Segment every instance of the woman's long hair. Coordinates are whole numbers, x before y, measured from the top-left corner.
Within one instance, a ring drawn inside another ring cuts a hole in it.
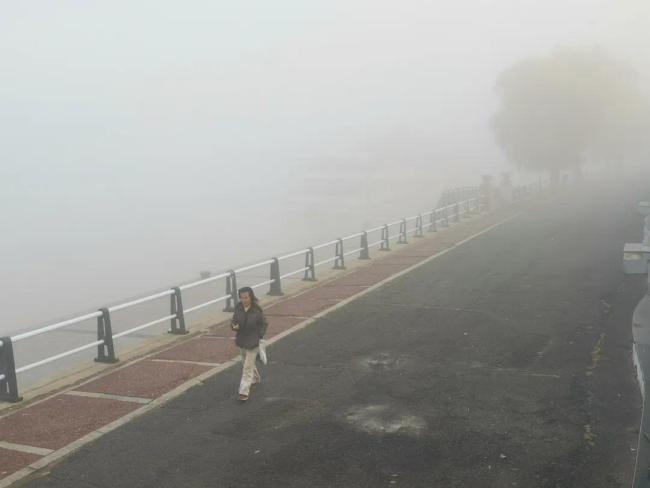
[[[253,289],[251,287],[245,286],[247,287],[243,287],[238,290],[238,297],[241,297],[242,292],[243,293],[248,293],[251,299],[251,307],[254,307],[260,310],[262,309],[259,305],[258,300],[254,293]]]

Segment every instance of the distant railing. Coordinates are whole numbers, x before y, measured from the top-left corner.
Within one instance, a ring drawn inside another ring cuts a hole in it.
[[[212,276],[127,302],[103,308],[93,312],[9,337],[0,337],[0,400],[14,403],[21,400],[18,390],[17,375],[89,349],[97,348],[96,362],[113,363],[118,361],[115,351],[114,340],[170,320],[169,334],[188,334],[185,320],[186,315],[222,302],[226,305],[223,311],[233,311],[238,299],[238,276],[247,271],[268,267],[268,279],[252,285],[253,289],[268,286],[268,296],[282,296],[282,282],[287,278],[302,274],[305,281],[316,281],[316,267],[332,263],[335,270],[345,269],[345,258],[358,253],[358,259],[370,259],[370,249],[378,247],[378,251],[390,251],[391,242],[407,245],[409,236],[422,237],[425,231],[434,232],[440,227],[450,226],[450,222],[459,222],[461,218],[490,205],[490,197],[475,188],[462,188],[463,192],[470,193],[475,196],[443,205],[428,212],[409,217],[277,257]],[[16,368],[13,344],[91,319],[97,320],[97,340],[23,366]],[[170,314],[117,333],[113,333],[111,319],[113,313],[149,302],[169,297]],[[225,294],[188,308],[183,307],[183,292],[219,280],[225,280]],[[541,182],[514,188],[513,198],[520,198],[541,189]],[[303,266],[281,272],[282,264],[301,256],[305,257]],[[329,248],[334,252],[330,256],[316,262],[316,251]],[[357,245],[350,243],[357,240]],[[350,246],[354,248],[346,250]]]
[[[457,202],[462,201],[469,199],[478,197],[480,193],[480,187],[472,186],[468,187],[461,187],[445,190],[441,194],[437,205],[441,207],[447,205],[451,205]]]

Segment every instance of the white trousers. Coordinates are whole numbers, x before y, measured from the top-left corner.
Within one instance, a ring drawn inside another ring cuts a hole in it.
[[[259,382],[261,378],[259,372],[256,367],[256,358],[258,354],[258,348],[256,348],[251,350],[241,349],[243,367],[241,380],[239,388],[239,394],[245,395],[249,396],[251,385]]]

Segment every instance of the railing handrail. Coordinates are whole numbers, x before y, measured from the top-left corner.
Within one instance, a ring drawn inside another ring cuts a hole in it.
[[[62,321],[37,329],[25,332],[11,337],[12,342],[16,342],[50,331],[58,329],[100,316],[101,312],[94,312]]]

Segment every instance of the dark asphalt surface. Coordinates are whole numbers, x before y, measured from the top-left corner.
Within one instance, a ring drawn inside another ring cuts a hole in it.
[[[641,219],[634,211],[641,194],[629,186],[617,194],[591,188],[591,194],[529,204],[524,214],[342,308],[272,346],[268,365],[248,404],[239,405],[235,397],[240,370],[237,366],[190,390],[187,394],[112,432],[53,467],[48,473],[19,485],[33,487],[391,487],[627,487],[631,484],[641,404],[631,357],[631,313],[644,291],[644,277],[627,277],[620,272],[623,242],[638,240]]]

